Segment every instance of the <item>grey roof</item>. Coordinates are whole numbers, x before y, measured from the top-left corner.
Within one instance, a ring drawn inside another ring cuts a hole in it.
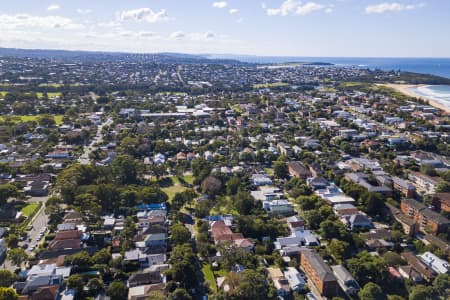
[[[331,266],[331,267],[336,278],[347,285],[351,285],[352,283],[356,283],[356,280],[355,280],[347,269],[341,265],[334,265],[336,266]]]
[[[334,275],[329,267],[323,260],[316,251],[309,249],[302,249],[301,251],[301,255],[304,256],[309,263],[323,282],[329,282],[336,281],[336,279]]]

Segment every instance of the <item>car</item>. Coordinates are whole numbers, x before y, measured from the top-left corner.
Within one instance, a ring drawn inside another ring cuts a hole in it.
[[[307,293],[306,295],[306,299],[309,300],[317,300],[317,298],[311,293]]]
[[[33,244],[30,248],[29,246],[29,249],[27,250],[32,251],[36,248],[35,247]]]
[[[23,248],[24,250],[28,248],[28,244],[24,244],[20,247]]]
[[[33,229],[33,225],[31,223],[29,226],[28,224],[27,230],[29,231]]]

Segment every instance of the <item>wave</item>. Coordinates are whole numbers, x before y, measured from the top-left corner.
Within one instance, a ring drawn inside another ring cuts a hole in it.
[[[433,89],[433,86],[421,86],[423,87],[418,87],[416,90],[421,94],[425,96],[427,96],[435,98],[441,98],[439,99],[450,101],[450,87],[449,85],[449,90],[448,92],[444,92],[439,90]]]

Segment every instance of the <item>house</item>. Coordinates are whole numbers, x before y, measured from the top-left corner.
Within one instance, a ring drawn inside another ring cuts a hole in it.
[[[446,261],[438,257],[432,253],[427,251],[421,255],[419,255],[420,258],[423,263],[428,266],[432,268],[436,273],[441,274],[445,274],[449,273],[450,269],[450,264]]]
[[[145,246],[151,248],[164,248],[167,246],[168,238],[167,233],[157,233],[155,234],[151,234],[147,235],[144,241],[145,242]]]
[[[317,238],[311,231],[307,230],[297,230],[293,232],[292,231],[292,235],[288,237],[281,237],[277,238],[275,242],[274,241],[275,248],[279,250],[283,250],[290,247],[309,246],[316,246],[320,245],[320,243]]]
[[[403,278],[408,279],[412,281],[417,284],[423,282],[423,279],[420,273],[413,267],[409,265],[405,266],[399,266],[398,270],[400,274]]]
[[[290,175],[296,177],[306,180],[307,178],[312,176],[311,172],[301,163],[297,161],[293,161],[288,163],[288,168]]]
[[[166,159],[165,155],[164,155],[160,153],[156,154],[153,158],[153,163],[156,165],[160,165],[165,163]]]
[[[333,265],[335,266],[331,266],[333,273],[336,278],[339,285],[344,292],[351,295],[355,294],[359,291],[360,287],[357,281],[355,280],[347,269],[341,265]]]
[[[52,300],[57,299],[57,297],[59,293],[60,286],[58,285],[49,285],[51,286],[46,286],[40,287],[33,293],[29,299],[30,300]]]
[[[162,274],[158,271],[154,271],[152,272],[141,272],[132,274],[129,278],[127,284],[129,288],[133,287],[150,284],[154,284],[163,283],[163,281]]]
[[[272,185],[273,183],[272,181],[267,175],[263,174],[255,174],[251,176],[251,180],[253,184],[253,185],[258,186]]]
[[[422,278],[428,282],[431,282],[436,276],[437,275],[435,271],[430,267],[426,265],[411,252],[407,251],[401,253],[401,256],[408,264],[411,267],[417,272],[419,273]]]
[[[59,286],[62,282],[63,280],[62,276],[58,275],[42,275],[33,278],[27,281],[24,286],[19,292],[22,294],[31,294],[38,290],[39,288],[57,285]]]
[[[345,216],[341,219],[344,224],[352,231],[362,229],[368,229],[373,227],[373,225],[371,221],[364,215],[358,213],[358,214],[351,215],[349,216]]]
[[[292,156],[292,148],[287,145],[284,143],[281,142],[277,144],[277,148],[278,148],[280,154],[285,156],[288,157]]]
[[[332,297],[336,295],[337,291],[337,281],[329,266],[325,264],[323,260],[315,250],[307,249],[302,249],[300,257],[300,262],[301,266],[305,271],[308,278],[314,285],[317,288],[321,295],[328,297]]]
[[[161,284],[156,284],[142,285],[130,288],[129,287],[128,294],[128,300],[143,300],[147,299],[151,292],[154,291],[159,291],[163,293],[164,295],[164,284],[160,283]]]
[[[355,203],[354,199],[350,197],[345,195],[342,190],[333,183],[329,184],[325,189],[316,190],[315,193],[319,196],[325,201],[334,206],[334,205],[341,204],[350,204]]]
[[[322,177],[311,177],[313,178],[308,178],[307,181],[308,186],[309,186],[314,190],[321,190],[326,188],[329,184],[328,180]]]
[[[409,182],[398,177],[394,176],[393,178],[392,176],[393,188],[396,190],[400,191],[405,197],[410,198],[414,197],[416,192],[416,190],[415,186],[410,183]]]
[[[275,199],[280,199],[284,197],[284,196],[280,189],[279,188],[271,187],[258,187],[260,188],[256,191],[251,191],[251,195],[256,199],[254,200],[263,201],[271,201]]]
[[[388,203],[385,203],[386,209],[389,215],[393,217],[396,221],[400,223],[402,227],[404,232],[408,235],[413,236],[419,231],[419,224],[418,224],[411,218],[402,213],[399,209]]]
[[[47,196],[49,191],[48,189],[49,185],[50,184],[46,181],[40,181],[36,180],[38,181],[32,181],[28,182],[28,185],[23,189],[25,194],[28,195],[35,197],[40,197]]]
[[[411,199],[402,199],[400,208],[402,212],[406,215],[413,219],[415,223],[419,225],[420,230],[427,232],[431,232],[436,235],[442,232],[446,232],[450,226],[450,220],[426,207],[425,205],[415,200]]]
[[[284,276],[287,280],[292,291],[300,291],[304,289],[306,285],[306,283],[304,279],[300,273],[299,274],[298,270],[293,267],[287,267],[285,272],[284,270]]]
[[[291,215],[295,213],[293,205],[287,200],[283,199],[279,199],[281,200],[263,201],[263,208],[269,212],[267,213],[271,216],[282,216]]]
[[[373,185],[373,184],[369,182],[369,175],[365,173],[359,172],[355,173],[347,173],[345,174],[345,178],[365,188],[370,192],[377,193],[379,193],[385,196],[390,196],[392,192],[392,191],[389,187],[381,185]]]
[[[438,193],[431,195],[431,201],[434,207],[439,210],[445,212],[450,212],[450,193]]]
[[[286,219],[288,226],[292,233],[293,232],[299,230],[304,230],[305,228],[305,222],[301,217],[297,216],[291,216]]]
[[[210,224],[211,230],[211,235],[216,245],[226,242],[231,242],[233,246],[249,251],[253,250],[254,244],[252,240],[244,238],[241,233],[233,233],[228,225],[227,226],[223,220],[219,221],[215,221]]]
[[[435,193],[436,188],[439,181],[439,177],[433,177],[423,174],[419,172],[410,172],[408,175],[408,179],[413,183],[418,191],[422,193],[427,194]]]
[[[284,276],[280,268],[274,268],[268,267],[270,268],[267,268],[269,278],[270,278],[274,285],[277,291],[277,295],[283,297],[289,295],[291,291],[290,286],[288,281]]]
[[[335,214],[339,217],[354,215],[359,213],[358,209],[353,205],[351,204],[337,204],[333,206],[333,210]]]

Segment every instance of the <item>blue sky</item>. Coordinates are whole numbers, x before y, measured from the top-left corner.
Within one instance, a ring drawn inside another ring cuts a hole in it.
[[[60,0],[49,1],[45,0],[0,0],[0,46],[5,47],[142,52],[169,52],[268,55],[290,56],[387,57],[450,57],[450,0],[398,0],[394,1],[384,0],[227,0],[133,0],[129,1],[105,0],[82,0],[78,1]]]

